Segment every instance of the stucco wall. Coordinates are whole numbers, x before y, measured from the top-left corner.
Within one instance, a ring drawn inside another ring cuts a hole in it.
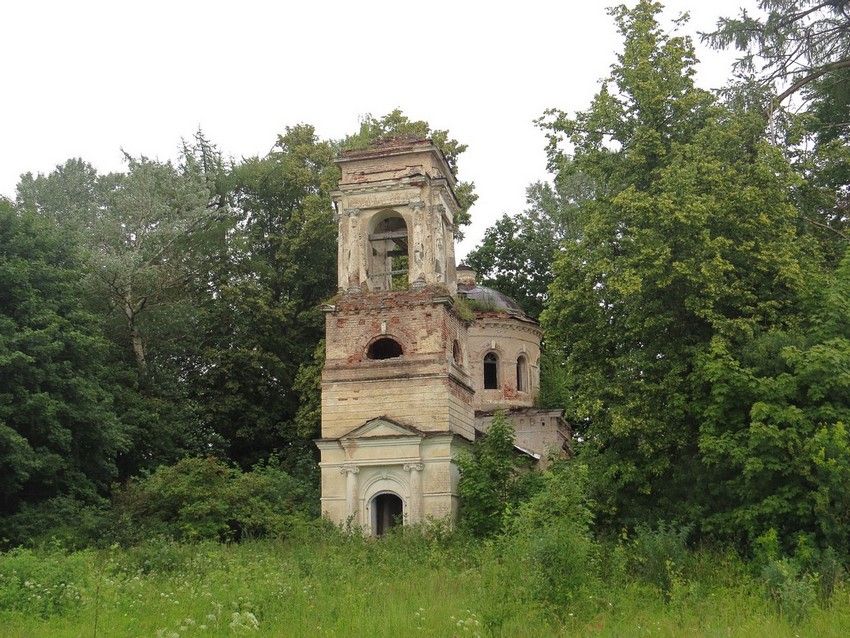
[[[477,319],[468,327],[469,369],[475,394],[473,402],[474,407],[480,410],[498,407],[532,406],[539,392],[539,368],[541,332],[537,324],[503,314],[491,313],[478,313]],[[495,390],[484,389],[484,356],[491,352],[499,357],[499,387]],[[516,361],[520,355],[526,356],[528,390],[523,392],[517,389]]]

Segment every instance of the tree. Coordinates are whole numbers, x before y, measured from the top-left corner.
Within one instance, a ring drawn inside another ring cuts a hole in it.
[[[473,446],[471,453],[459,456],[457,461],[461,477],[458,488],[458,493],[461,500],[460,525],[474,535],[481,537],[492,535],[502,530],[505,514],[511,506],[515,506],[529,494],[531,481],[527,473],[528,463],[519,454],[514,446],[514,427],[502,411],[494,415],[490,427],[484,437]]]
[[[705,487],[717,506],[705,522],[706,528],[733,537],[742,535],[753,540],[772,528],[790,547],[801,533],[844,553],[850,551],[846,530],[850,519],[850,505],[845,486],[850,473],[850,324],[850,252],[818,291],[801,327],[761,332],[734,356],[727,340],[716,336],[699,361],[700,375],[712,388],[704,406],[699,446],[702,456],[712,475]]]
[[[123,366],[116,372],[113,403],[126,427],[131,443],[118,458],[122,478],[164,462],[174,462],[185,454],[221,450],[220,442],[199,418],[187,380],[192,370],[205,366],[201,352],[205,335],[207,306],[219,288],[226,242],[234,222],[227,183],[227,168],[217,150],[199,131],[191,142],[184,142],[179,165],[127,157],[128,173],[100,175],[82,160],[70,160],[47,175],[23,176],[18,187],[18,205],[60,229],[78,253],[81,265],[80,299],[85,309],[101,317],[100,332],[117,346],[118,355],[135,365],[136,371]]]
[[[377,141],[399,136],[411,135],[430,138],[437,147],[442,151],[451,170],[457,175],[459,157],[468,147],[449,137],[448,130],[433,130],[427,121],[411,121],[400,109],[396,109],[380,118],[367,115],[362,119],[358,133],[348,137],[340,143],[344,149],[362,149]],[[469,209],[479,197],[474,193],[474,182],[458,181],[455,190],[460,206],[455,221],[455,234],[458,239],[463,238],[462,227],[470,223]]]
[[[204,271],[203,263],[212,253],[210,240],[222,238],[227,209],[226,203],[211,193],[208,178],[197,159],[186,154],[182,170],[170,164],[126,155],[128,173],[98,176],[92,167],[79,160],[70,160],[47,176],[24,175],[18,188],[18,200],[21,206],[49,218],[80,239],[87,259],[93,286],[104,305],[120,316],[126,327],[126,345],[131,348],[141,374],[148,373],[148,338],[144,330],[144,318],[158,310],[163,318],[173,317],[175,308],[163,307],[185,300],[189,281]]]
[[[297,416],[300,396],[296,384],[301,366],[311,366],[314,351],[323,334],[323,318],[319,305],[336,291],[336,229],[330,195],[338,181],[333,145],[318,139],[311,125],[288,127],[268,156],[245,159],[232,173],[234,203],[240,220],[230,240],[220,286],[208,305],[207,332],[202,354],[203,365],[195,367],[188,377],[201,413],[204,429],[215,433],[224,443],[226,456],[247,468],[276,450],[284,460],[310,452],[311,443],[299,433]]]
[[[19,207],[38,214],[72,234],[79,244],[83,245],[99,224],[105,203],[105,193],[110,187],[108,180],[104,180],[91,165],[79,158],[67,160],[48,175],[40,174],[35,177],[30,173],[23,174],[17,186],[17,203]]]
[[[735,64],[745,77],[736,93],[751,103],[764,103],[766,94],[770,103],[767,111],[772,115],[774,139],[781,140],[787,156],[803,180],[795,190],[795,197],[804,231],[818,239],[831,266],[838,265],[850,239],[850,194],[846,186],[850,180],[850,33],[850,5],[844,0],[762,0],[759,5],[763,15],[752,17],[743,10],[739,18],[721,18],[716,30],[701,37],[717,48],[733,46],[746,53]],[[794,94],[802,104],[791,110],[781,109],[781,102]]]
[[[583,232],[576,241],[565,243],[556,261],[549,305],[541,317],[553,354],[562,356],[571,400],[569,417],[577,426],[583,453],[591,468],[604,521],[631,524],[661,516],[698,521],[702,510],[713,507],[695,489],[704,479],[699,447],[703,400],[710,387],[700,375],[697,364],[716,336],[725,338],[737,349],[760,330],[793,324],[798,319],[807,276],[802,264],[806,243],[798,241],[795,210],[788,197],[795,177],[779,151],[763,140],[764,116],[760,113],[735,112],[692,84],[695,60],[689,38],[664,35],[658,24],[659,4],[642,0],[632,9],[617,7],[612,12],[625,42],[611,75],[588,110],[573,117],[553,110],[542,123],[549,133],[549,161],[557,176],[580,174],[591,180],[594,199],[579,204]]]
[[[777,105],[787,98],[825,75],[850,68],[850,5],[844,0],[760,0],[758,4],[764,15],[754,17],[743,10],[738,18],[721,18],[715,31],[701,36],[715,47],[723,48],[733,45],[745,53],[736,63],[736,68],[746,74],[758,73],[758,80],[763,86],[771,87],[780,82],[786,85],[774,98],[773,103]]]
[[[101,335],[98,319],[86,310],[81,300],[80,287],[83,271],[75,248],[64,234],[30,212],[15,210],[8,201],[0,201],[0,468],[0,515],[12,514],[25,502],[36,503],[63,494],[90,501],[103,494],[117,474],[117,456],[129,446],[127,430],[113,408],[114,377],[120,374],[120,362],[116,362],[108,342]]]

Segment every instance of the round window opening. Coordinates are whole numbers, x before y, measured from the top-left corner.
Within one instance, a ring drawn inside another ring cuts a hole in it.
[[[367,358],[375,360],[380,360],[400,357],[403,353],[401,345],[393,339],[389,338],[380,338],[370,344],[367,350]]]

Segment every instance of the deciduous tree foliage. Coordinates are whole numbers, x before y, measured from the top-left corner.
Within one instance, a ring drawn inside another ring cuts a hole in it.
[[[482,439],[476,443],[471,452],[460,456],[457,461],[461,476],[458,489],[462,504],[460,515],[461,526],[471,534],[482,537],[489,536],[501,531],[506,512],[523,500],[533,491],[534,477],[528,474],[529,462],[515,449],[513,425],[502,411],[494,415],[489,429]]]
[[[557,260],[549,305],[542,315],[548,341],[563,356],[571,399],[569,416],[578,426],[604,518],[629,523],[660,517],[701,521],[704,514],[733,506],[705,499],[708,476],[701,447],[705,435],[720,419],[706,404],[715,388],[702,363],[719,341],[727,343],[734,358],[757,335],[770,330],[796,327],[814,270],[807,270],[807,245],[797,234],[795,209],[789,197],[796,177],[779,151],[763,140],[764,118],[760,113],[735,112],[693,85],[694,53],[688,38],[667,36],[658,25],[659,4],[641,1],[633,9],[617,8],[612,11],[626,43],[611,76],[588,110],[571,117],[554,110],[543,123],[549,134],[549,163],[557,175],[580,173],[593,181],[594,200],[580,204],[584,230],[578,240],[565,243]]]
[[[715,507],[706,520],[706,528],[755,538],[768,529],[775,529],[787,543],[802,533],[845,553],[850,551],[847,531],[850,520],[850,506],[845,485],[850,476],[850,435],[846,427],[850,420],[850,252],[815,297],[801,327],[762,332],[742,347],[736,357],[728,340],[716,336],[699,362],[700,375],[708,385],[708,397],[703,405],[699,449],[710,472],[706,487]]]
[[[268,156],[244,160],[233,172],[234,197],[239,219],[238,227],[231,239],[217,297],[209,301],[203,362],[188,378],[200,406],[202,423],[225,442],[225,455],[247,468],[277,449],[284,458],[293,446],[302,449],[309,443],[299,436],[295,422],[300,396],[294,385],[301,365],[309,364],[324,329],[319,304],[335,292],[336,224],[333,218],[330,195],[338,180],[332,144],[319,140],[311,126],[301,125],[287,129]]]
[[[82,500],[95,500],[117,475],[117,455],[128,448],[130,440],[113,404],[114,378],[120,368],[102,334],[97,318],[86,310],[80,296],[83,269],[71,241],[45,220],[25,211],[16,211],[9,202],[0,200],[0,469],[0,516],[12,513],[25,501],[36,503],[60,494],[70,494]]]
[[[581,223],[575,218],[578,211],[576,203],[583,196],[574,188],[571,193],[560,192],[547,183],[533,183],[527,190],[528,209],[517,215],[505,214],[486,230],[481,244],[468,254],[466,262],[477,271],[482,283],[491,286],[515,299],[529,316],[536,318],[540,315],[547,298],[549,286],[553,279],[552,264],[562,242],[577,237]]]
[[[850,194],[846,185],[850,182],[850,5],[845,1],[792,0],[788,1],[762,0],[759,4],[760,12],[754,17],[743,10],[738,18],[723,18],[718,22],[717,31],[701,36],[716,48],[733,47],[744,53],[736,65],[743,75],[730,93],[753,104],[768,102],[766,111],[772,115],[771,129],[774,140],[781,140],[786,156],[802,178],[794,194],[801,221],[801,231],[818,238],[829,265],[835,267],[850,241]],[[785,108],[780,103],[792,95],[796,98]]]

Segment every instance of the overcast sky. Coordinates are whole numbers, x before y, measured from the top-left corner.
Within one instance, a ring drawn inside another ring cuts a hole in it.
[[[585,108],[613,60],[620,42],[605,8],[614,2],[578,1],[402,2],[301,0],[297,2],[150,0],[143,2],[14,0],[0,6],[0,79],[4,89],[0,105],[0,194],[12,197],[21,172],[47,172],[69,157],[82,157],[103,172],[123,169],[120,149],[165,160],[175,158],[181,140],[199,127],[228,155],[237,158],[266,153],[287,124],[311,122],[322,137],[340,137],[355,130],[362,114],[382,115],[398,106],[411,118],[428,120],[434,128],[446,128],[469,148],[460,161],[460,178],[474,180],[480,198],[472,211],[473,223],[457,252],[461,257],[480,240],[486,227],[502,214],[523,209],[527,184],[546,177],[543,134],[532,123],[549,106],[572,111]],[[667,16],[691,12],[690,34],[711,29],[719,15],[734,15],[745,2],[738,0],[667,0]],[[732,56],[699,47],[699,85],[714,89],[726,80]]]

